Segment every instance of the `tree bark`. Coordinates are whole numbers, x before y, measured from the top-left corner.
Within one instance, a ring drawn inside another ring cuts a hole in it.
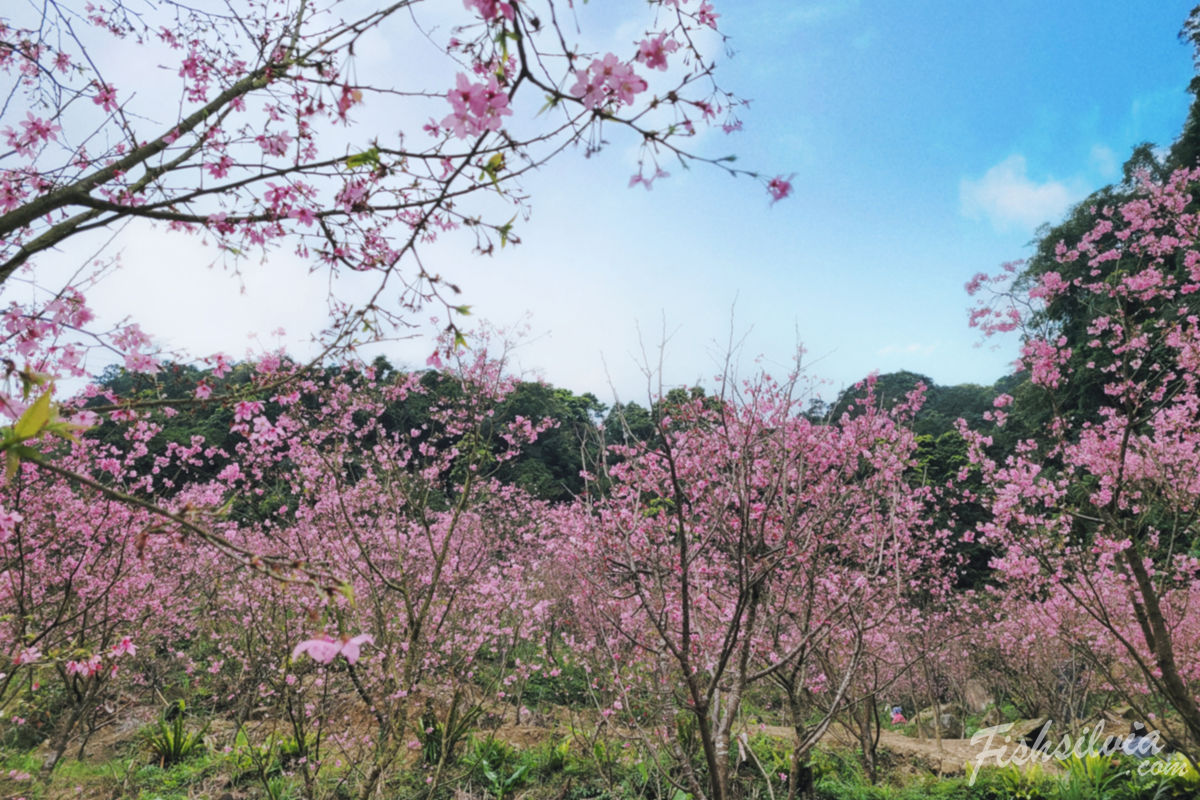
[[[1161,684],[1169,702],[1178,713],[1193,741],[1193,750],[1200,749],[1200,708],[1178,671],[1171,636],[1165,621],[1157,592],[1145,567],[1139,548],[1132,546],[1123,551],[1125,563],[1135,582],[1141,602],[1135,604],[1135,612],[1147,644],[1153,654],[1155,663],[1161,674]]]

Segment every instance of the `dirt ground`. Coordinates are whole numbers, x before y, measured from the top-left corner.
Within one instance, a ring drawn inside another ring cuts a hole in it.
[[[982,743],[972,745],[970,739],[944,739],[939,740],[913,738],[885,729],[881,733],[879,746],[893,754],[900,760],[913,762],[939,775],[965,775],[967,767],[984,749]],[[831,733],[835,742],[853,748],[857,743],[846,730],[838,728]],[[1001,743],[995,742],[996,747]]]
[[[1003,754],[997,757],[1003,760],[1015,754],[1020,739],[1016,736],[1012,736],[1013,742],[1005,743],[1003,736],[998,736],[988,745],[985,740],[972,745],[971,739],[943,738],[939,741],[931,738],[923,739],[906,736],[896,731],[885,729],[880,734],[879,748],[891,754],[895,760],[940,776],[966,775],[968,768],[983,752],[994,753],[1003,747]],[[858,748],[857,739],[845,728],[835,724],[830,730],[824,742],[826,746],[830,744],[851,749]],[[765,734],[789,739],[793,732],[787,727],[766,726]],[[996,766],[996,758],[989,755],[983,766]],[[1014,731],[1022,731],[1025,726],[1018,722],[1014,727]]]

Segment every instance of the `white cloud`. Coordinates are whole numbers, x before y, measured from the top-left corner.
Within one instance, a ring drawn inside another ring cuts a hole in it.
[[[1120,165],[1116,155],[1112,149],[1102,144],[1095,144],[1090,150],[1090,164],[1093,170],[1105,179],[1113,179],[1118,176]]]
[[[932,354],[937,348],[937,343],[925,344],[915,342],[904,345],[896,344],[889,344],[876,351],[879,356],[903,355],[910,356],[927,356]]]
[[[1086,194],[1086,190],[1073,180],[1070,184],[1051,179],[1039,183],[1028,178],[1025,158],[1020,155],[1012,155],[990,169],[979,179],[964,178],[960,183],[960,199],[962,214],[973,219],[987,218],[997,230],[1008,230],[1014,227],[1032,230],[1042,223],[1058,221],[1071,205]]]

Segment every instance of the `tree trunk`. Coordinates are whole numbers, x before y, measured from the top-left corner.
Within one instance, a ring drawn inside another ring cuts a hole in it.
[[[1135,612],[1147,643],[1154,656],[1155,663],[1161,673],[1161,684],[1169,702],[1179,714],[1193,741],[1193,751],[1200,749],[1200,708],[1178,671],[1171,637],[1164,618],[1158,596],[1152,580],[1145,568],[1139,548],[1135,546],[1126,549],[1123,554],[1127,566],[1137,586],[1141,604],[1135,603]]]
[[[814,775],[810,759],[806,755],[802,756],[797,748],[793,751],[789,779],[788,800],[815,800],[816,797]]]

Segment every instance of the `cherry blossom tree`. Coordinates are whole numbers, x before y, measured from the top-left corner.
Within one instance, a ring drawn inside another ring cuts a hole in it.
[[[5,510],[0,548],[0,710],[17,725],[38,725],[37,738],[45,737],[50,747],[42,769],[43,779],[54,769],[74,736],[81,754],[95,723],[112,711],[126,680],[140,671],[130,669],[139,647],[186,628],[188,605],[177,568],[183,556],[195,560],[194,549],[163,537],[159,519],[144,509],[103,496],[90,488],[25,463],[11,476],[0,491]],[[60,455],[60,463],[73,467],[98,462],[120,474],[126,472],[132,459],[97,452],[95,443],[81,443],[70,453]]]
[[[1194,200],[1199,171],[1181,169],[1160,182],[1144,177],[1133,198],[1115,207],[1095,208],[1095,224],[1075,241],[1059,242],[1056,255],[1063,269],[1042,274],[1025,296],[1014,292],[1006,281],[976,281],[972,288],[993,287],[975,316],[987,329],[1020,327],[1027,319],[1044,324],[1025,328],[1021,362],[1033,384],[1044,391],[1050,411],[1046,427],[1002,463],[988,457],[989,439],[974,434],[974,459],[990,489],[991,520],[980,533],[1004,549],[994,565],[1012,582],[1057,602],[1068,597],[1097,629],[1090,646],[1094,664],[1136,708],[1141,686],[1173,708],[1173,718],[1160,720],[1195,752],[1200,745],[1200,705],[1192,606],[1198,564],[1195,551],[1200,463],[1200,405],[1196,382],[1200,360],[1200,320],[1196,301],[1200,270]],[[1062,301],[1090,311],[1084,341],[1067,340],[1048,316],[1022,313]],[[1103,386],[1097,407],[1082,410],[1056,402],[1080,373]],[[1011,398],[1001,395],[993,412],[997,423],[1005,423]],[[1113,669],[1114,654],[1124,666]]]
[[[820,737],[845,698],[845,688],[861,664],[862,639],[893,606],[898,586],[917,580],[905,547],[919,527],[920,498],[903,482],[915,445],[913,437],[867,399],[856,414],[828,424],[814,423],[802,414],[802,383],[797,375],[780,382],[765,376],[742,384],[726,384],[718,397],[695,396],[663,407],[652,443],[614,446],[606,473],[613,483],[608,496],[577,509],[561,546],[587,588],[578,593],[576,616],[587,638],[578,645],[592,652],[612,698],[606,710],[634,727],[655,764],[671,763],[663,777],[697,797],[726,798],[731,790],[733,728],[749,684],[773,677],[794,690],[799,760]],[[829,689],[826,718],[811,729],[800,696]],[[848,658],[823,661],[817,655],[826,650],[843,652]]]
[[[297,632],[298,615],[272,620],[268,591],[251,588],[269,577],[247,572],[247,587],[223,599],[231,615],[268,621],[256,640],[236,643],[230,656],[275,666],[246,673],[284,675],[283,684],[267,687],[309,716],[304,727],[325,736],[356,770],[359,796],[369,797],[409,751],[427,737],[436,737],[432,782],[438,781],[464,731],[454,727],[477,718],[485,705],[502,704],[523,671],[540,668],[539,663],[516,664],[515,649],[539,650],[548,602],[536,596],[547,535],[546,507],[493,475],[552,423],[518,417],[502,422],[496,413],[517,384],[504,370],[503,355],[477,342],[474,350],[457,352],[443,371],[376,376],[371,368],[348,370],[323,381],[303,379],[277,415],[261,409],[235,424],[246,437],[229,489],[247,491],[282,480],[292,501],[271,512],[268,519],[227,535],[244,547],[291,554],[293,559],[333,565],[346,577],[338,591],[312,597],[308,632]],[[354,694],[376,725],[368,742],[340,738],[335,710],[315,699],[338,685]],[[429,403],[424,421],[411,428],[401,423],[401,407],[412,402]],[[317,750],[302,768],[310,788],[324,759]]]
[[[810,463],[803,486],[803,543],[773,577],[751,680],[765,680],[782,692],[786,720],[796,733],[787,785],[788,798],[815,794],[809,755],[838,717],[860,736],[869,776],[873,776],[879,697],[912,669],[917,656],[944,644],[947,627],[938,617],[949,598],[951,578],[945,538],[931,529],[927,514],[930,498],[924,489],[912,487],[910,474],[917,441],[905,425],[923,401],[920,387],[887,413],[880,411],[870,378],[858,388],[860,396],[840,419],[807,425],[807,436],[794,444]],[[906,647],[916,631],[930,632],[925,647]]]

